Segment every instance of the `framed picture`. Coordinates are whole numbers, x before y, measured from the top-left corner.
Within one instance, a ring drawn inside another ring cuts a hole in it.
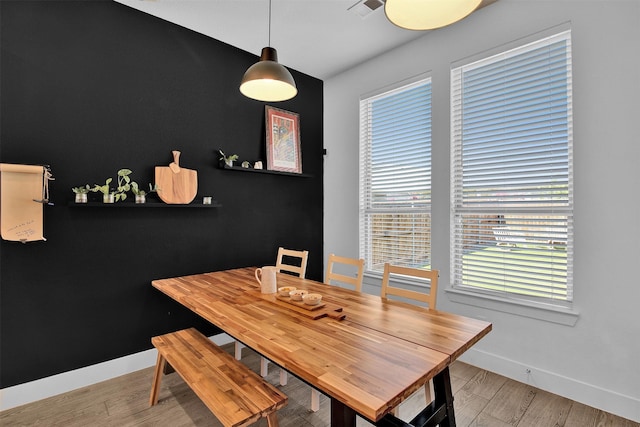
[[[299,114],[275,108],[270,106],[266,106],[266,144],[267,166],[268,170],[280,171],[296,173],[302,173],[302,167],[300,143]]]

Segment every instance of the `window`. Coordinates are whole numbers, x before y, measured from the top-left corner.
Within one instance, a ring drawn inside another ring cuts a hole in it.
[[[431,80],[427,78],[389,91],[362,99],[360,103],[360,151],[361,155],[360,180],[360,256],[366,260],[365,270],[382,272],[385,262],[405,266],[430,267],[431,191]]]
[[[566,31],[484,59],[452,68],[451,239],[451,282],[453,289],[567,307],[572,300],[573,211],[571,49],[570,32]]]

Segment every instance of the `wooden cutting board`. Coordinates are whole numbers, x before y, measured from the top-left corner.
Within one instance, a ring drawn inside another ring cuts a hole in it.
[[[346,318],[346,314],[343,312],[343,308],[337,305],[323,302],[316,306],[311,306],[307,305],[302,302],[294,301],[286,297],[281,297],[276,294],[263,294],[259,292],[250,292],[254,295],[256,295],[263,299],[277,304],[314,320],[325,317],[329,317],[338,320],[342,320]]]
[[[197,171],[180,167],[179,162],[180,151],[172,151],[174,161],[167,166],[155,166],[155,182],[158,188],[157,193],[160,199],[167,204],[188,204],[193,201],[197,193]]]

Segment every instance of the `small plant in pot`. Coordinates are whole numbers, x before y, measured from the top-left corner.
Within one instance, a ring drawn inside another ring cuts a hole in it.
[[[121,200],[125,200],[127,196],[126,192],[127,192],[131,189],[129,175],[133,172],[128,169],[120,169],[117,174],[118,176],[118,188],[113,192],[110,185],[114,178],[107,178],[104,185],[95,184],[91,191],[96,192],[101,192],[103,195],[103,203],[113,203]]]
[[[237,160],[239,156],[235,154],[227,156],[222,150],[218,150],[221,156],[218,160],[224,161],[225,164],[230,167],[233,167],[233,162]]]
[[[87,195],[90,190],[90,186],[88,184],[84,186],[74,187],[72,189],[73,193],[75,193],[75,203],[87,203],[88,198]]]
[[[149,189],[150,190],[146,191],[140,188],[136,181],[130,182],[131,190],[135,197],[135,203],[146,203],[146,194],[158,191],[157,185],[153,185],[149,182]]]
[[[103,203],[114,203],[114,194],[111,190],[110,185],[113,180],[112,178],[107,178],[104,185],[100,185],[96,184],[91,189],[92,192],[101,192],[103,195]]]
[[[130,184],[131,180],[129,176],[132,172],[131,170],[127,169],[120,169],[117,174],[118,186],[115,193],[115,201],[122,200],[124,201],[127,197],[127,193],[131,188]]]

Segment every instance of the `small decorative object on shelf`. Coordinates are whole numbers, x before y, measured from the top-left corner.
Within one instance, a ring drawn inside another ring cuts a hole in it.
[[[90,190],[90,188],[88,184],[86,185],[72,188],[72,190],[75,194],[75,203],[87,203],[88,199],[88,193]]]
[[[110,185],[113,180],[111,177],[106,179],[105,184],[101,186],[97,184],[94,185],[91,189],[92,192],[101,192],[103,195],[103,202],[106,203],[113,203],[113,198],[108,196],[112,195]]]
[[[203,198],[203,204],[208,205],[212,204],[212,197],[210,196],[206,196],[204,197]]]
[[[95,184],[91,191],[96,192],[101,192],[103,195],[103,203],[113,203],[127,198],[127,193],[131,188],[129,175],[133,172],[128,169],[120,169],[117,174],[118,178],[117,177],[118,186],[115,192],[111,190],[110,185],[113,180],[111,177],[106,179],[104,185]]]
[[[256,161],[254,164],[254,169],[263,169],[263,165],[262,161]]]
[[[219,160],[224,161],[227,166],[232,167],[233,167],[233,163],[238,159],[238,155],[235,154],[227,156],[222,150],[219,150],[219,152],[222,157],[219,158]]]
[[[243,161],[241,165],[241,167],[246,168],[250,168],[250,163],[247,161]]]
[[[142,190],[135,181],[131,181],[131,190],[135,197],[135,203],[146,203],[146,194],[158,191],[157,185],[153,185],[149,182],[149,191]]]

